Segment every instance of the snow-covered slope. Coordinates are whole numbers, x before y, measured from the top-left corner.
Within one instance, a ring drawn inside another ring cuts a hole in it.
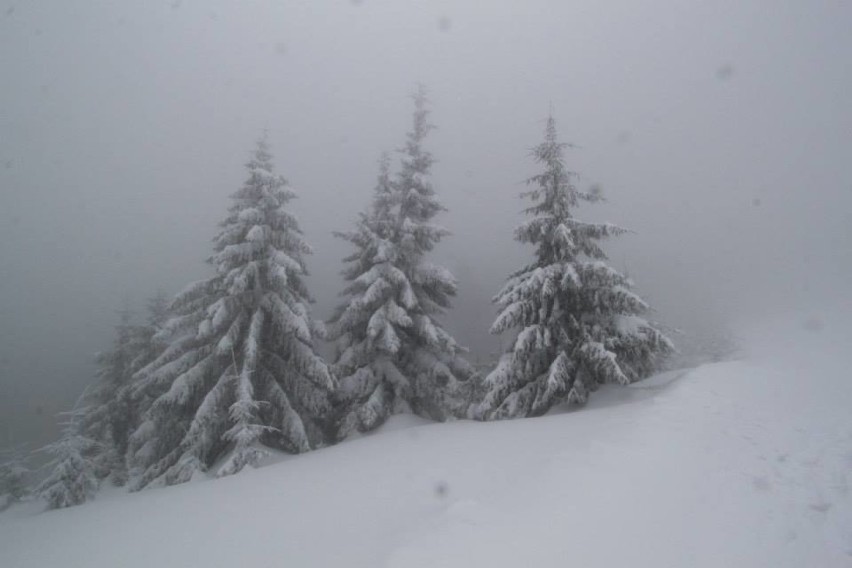
[[[845,359],[852,341],[849,324],[837,317],[837,322],[813,319],[778,322],[752,331],[745,359],[661,375],[634,386],[597,392],[588,407],[538,418],[495,423],[428,424],[409,418],[398,418],[377,433],[233,477],[132,494],[105,492],[90,504],[45,514],[34,504],[15,507],[0,516],[0,567],[118,567],[269,566],[314,567],[629,566],[634,567],[733,566],[852,567],[852,387]]]

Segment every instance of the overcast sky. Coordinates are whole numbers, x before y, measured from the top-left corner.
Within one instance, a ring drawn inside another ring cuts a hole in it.
[[[541,140],[545,117],[552,107],[563,140],[577,145],[566,156],[584,186],[599,184],[610,202],[578,210],[578,217],[615,222],[635,231],[607,245],[615,267],[629,272],[656,310],[653,317],[688,331],[724,327],[734,318],[758,317],[778,311],[816,312],[846,298],[852,282],[852,33],[852,3],[845,1],[535,1],[319,0],[291,1],[157,0],[144,2],[0,0],[0,442],[42,443],[53,433],[54,413],[68,407],[92,375],[91,354],[108,344],[118,308],[140,305],[160,287],[170,294],[211,273],[204,261],[229,198],[245,178],[244,164],[258,134],[268,128],[277,167],[301,197],[293,205],[316,252],[310,261],[317,316],[327,317],[342,286],[338,273],[347,248],[330,234],[347,228],[370,198],[380,152],[400,147],[412,118],[409,95],[419,80],[430,88],[436,126],[427,144],[436,157],[433,183],[449,211],[438,220],[453,232],[435,253],[461,280],[457,307],[445,322],[477,359],[500,347],[487,333],[495,311],[489,302],[508,274],[528,260],[532,251],[512,242],[512,229],[521,219],[523,179],[536,172],[528,150]]]

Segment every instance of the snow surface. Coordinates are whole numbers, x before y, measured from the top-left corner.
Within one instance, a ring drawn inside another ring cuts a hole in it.
[[[852,384],[845,356],[852,344],[852,319],[788,318],[752,330],[746,336],[748,352],[744,359],[662,374],[630,387],[610,387],[594,394],[586,409],[557,411],[545,417],[493,423],[459,422],[432,425],[410,417],[397,417],[379,431],[330,448],[290,458],[236,476],[132,494],[106,489],[91,504],[46,513],[36,502],[15,506],[0,515],[0,563],[1,567],[125,568],[159,566],[425,567],[576,566],[589,567],[852,566]]]

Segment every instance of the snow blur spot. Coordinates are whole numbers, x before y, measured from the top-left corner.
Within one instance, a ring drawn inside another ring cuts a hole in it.
[[[716,78],[721,81],[726,81],[732,77],[734,73],[734,68],[730,63],[720,66],[716,71]]]
[[[816,333],[823,331],[824,325],[822,319],[817,316],[811,316],[803,321],[802,326],[805,330]]]
[[[752,485],[755,490],[762,491],[769,491],[771,488],[770,481],[764,476],[756,476],[752,478]]]
[[[632,135],[632,131],[626,130],[618,133],[616,139],[616,143],[620,145],[625,145],[631,142]]]
[[[762,203],[761,199],[756,197],[752,199],[752,206],[756,207],[760,207]]]
[[[350,0],[352,5],[356,6],[360,6],[363,5],[364,1],[365,0]]]
[[[11,169],[13,165],[13,161],[10,159],[9,159],[5,161],[4,164],[5,169]]]
[[[16,7],[15,5],[14,5],[9,6],[5,11],[5,16],[9,17],[10,16],[14,14]]]
[[[182,0],[174,0],[170,3],[170,7],[172,10],[176,10],[180,8],[182,4]]]
[[[828,512],[832,508],[832,504],[828,502],[820,501],[822,502],[813,503],[808,506],[813,510],[822,513]]]
[[[450,18],[446,16],[443,16],[438,19],[437,25],[438,29],[442,32],[449,32],[452,26],[452,22]]]
[[[603,186],[599,183],[593,183],[589,188],[589,194],[595,198],[599,199],[603,198]]]
[[[276,54],[281,55],[286,55],[287,51],[287,45],[283,42],[277,42],[274,47]]]
[[[438,481],[434,487],[434,491],[437,498],[443,498],[447,497],[449,490],[448,484],[444,481]]]

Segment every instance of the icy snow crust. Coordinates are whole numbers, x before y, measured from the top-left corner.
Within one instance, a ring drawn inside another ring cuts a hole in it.
[[[331,567],[619,566],[644,567],[847,567],[852,565],[852,386],[845,355],[852,340],[852,319],[803,326],[801,317],[752,330],[744,359],[660,375],[628,387],[605,387],[580,411],[559,410],[541,418],[488,423],[466,422],[432,424],[410,417],[396,417],[378,431],[334,447],[291,458],[237,476],[130,494],[108,489],[83,506],[43,513],[40,503],[17,505],[0,515],[0,567],[94,568],[254,566]]]

